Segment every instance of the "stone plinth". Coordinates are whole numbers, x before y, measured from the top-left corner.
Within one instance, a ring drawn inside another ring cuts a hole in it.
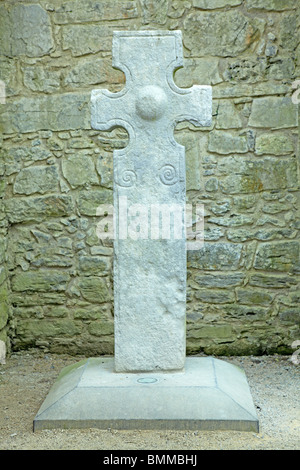
[[[63,369],[36,416],[34,422],[34,430],[61,428],[139,429],[150,429],[229,430],[258,432],[258,421],[246,377],[242,369],[223,361],[209,357],[190,357],[186,359],[185,368],[179,372],[114,373],[114,358],[91,358]]]

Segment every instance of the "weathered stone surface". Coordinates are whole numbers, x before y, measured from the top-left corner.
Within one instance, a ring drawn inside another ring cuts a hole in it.
[[[92,125],[94,129],[105,130],[121,125],[129,132],[129,147],[114,151],[114,207],[117,227],[124,223],[124,215],[119,207],[120,198],[126,198],[127,205],[140,204],[148,210],[154,205],[163,204],[169,206],[175,203],[183,212],[185,205],[185,174],[184,147],[177,144],[173,136],[173,130],[177,122],[188,120],[198,126],[211,124],[211,88],[206,86],[194,86],[189,90],[177,88],[172,81],[172,72],[183,64],[181,32],[156,32],[152,31],[128,32],[114,32],[113,53],[113,63],[116,68],[126,71],[127,80],[125,89],[114,95],[104,90],[93,90],[92,95]],[[186,248],[183,233],[183,220],[181,211],[180,220],[171,225],[180,235],[177,239],[173,236],[162,240],[152,235],[141,236],[142,222],[137,236],[133,237],[118,233],[115,238],[114,279],[115,363],[117,371],[132,371],[171,370],[182,369],[185,361],[185,296]],[[127,231],[131,227],[125,221]]]
[[[35,143],[33,142],[31,147],[20,146],[16,147],[13,146],[8,149],[1,152],[1,157],[5,167],[5,174],[9,176],[10,175],[19,172],[23,168],[24,164],[27,165],[33,162],[39,161],[46,160],[52,156],[52,153],[46,148],[42,145],[40,141],[38,141]]]
[[[299,241],[288,241],[288,242],[266,243],[262,243],[259,247],[257,251],[254,263],[254,268],[259,269],[271,271],[284,271],[291,272],[299,270]]]
[[[53,95],[40,98],[31,98],[23,97],[7,105],[4,110],[0,109],[0,131],[7,133],[19,132],[24,133],[47,129],[55,131],[70,129],[90,129],[90,121],[89,96],[83,93],[79,94],[71,94]]]
[[[144,24],[152,23],[162,25],[166,23],[167,18],[168,4],[168,0],[140,0],[141,5]]]
[[[222,289],[217,290],[213,289],[207,289],[209,290],[204,289],[206,290],[197,290],[195,293],[195,298],[200,301],[203,302],[207,303],[218,304],[231,303],[235,301],[235,297],[234,292],[227,291]]]
[[[98,276],[108,275],[110,270],[110,265],[109,258],[105,257],[95,256],[83,256],[79,257],[79,269],[86,275],[100,275]]]
[[[230,6],[236,6],[241,4],[243,0],[193,0],[193,6],[197,8],[206,9],[213,9],[225,7]]]
[[[96,216],[97,208],[103,204],[112,204],[113,200],[113,195],[111,190],[107,189],[100,188],[97,190],[81,190],[78,197],[78,208],[81,215]]]
[[[250,290],[246,288],[242,289],[236,289],[237,301],[242,304],[257,305],[267,305],[271,303],[273,299],[273,295],[272,295],[267,292],[259,290]]]
[[[251,113],[249,121],[249,126],[258,127],[267,127],[276,129],[279,128],[283,128],[296,127],[298,123],[298,115],[297,106],[294,105],[289,97],[265,97],[263,98],[258,98],[254,99]]]
[[[285,134],[273,133],[265,133],[267,134],[262,134],[256,138],[255,147],[255,153],[258,155],[266,154],[281,155],[285,155],[289,153],[294,151],[294,147],[293,142],[289,136]]]
[[[175,83],[180,87],[188,87],[194,84],[213,85],[221,82],[222,80],[219,73],[218,67],[219,59],[215,58],[207,58],[189,58],[185,59],[185,64],[184,68],[178,70],[175,74]]]
[[[224,288],[222,289],[230,288],[241,285],[245,278],[245,274],[241,272],[229,273],[228,271],[226,274],[218,273],[212,273],[208,272],[204,274],[198,274],[194,277],[194,281],[201,287],[214,288]]]
[[[137,8],[135,0],[117,0],[117,2],[113,2],[106,0],[90,0],[88,5],[85,0],[76,0],[76,2],[71,2],[69,1],[61,4],[55,9],[54,20],[56,24],[82,23],[94,21],[98,21],[122,19],[133,18],[137,17]]]
[[[107,60],[103,59],[95,59],[93,60],[86,60],[80,61],[73,67],[70,70],[66,75],[63,82],[65,86],[72,88],[78,88],[87,87],[91,85],[99,84],[104,82],[115,83],[119,83],[124,81],[123,76],[112,69]]]
[[[283,13],[281,18],[280,27],[279,43],[281,47],[287,51],[294,52],[299,44],[300,35],[299,28],[299,15],[294,12],[288,13]]]
[[[259,57],[255,59],[251,58],[242,58],[226,59],[225,65],[225,69],[223,75],[225,79],[231,82],[242,83],[240,82],[254,83],[261,80],[265,73],[267,68],[267,61],[265,57]]]
[[[21,272],[14,275],[12,279],[12,287],[13,291],[20,292],[32,291],[35,292],[54,292],[65,291],[67,283],[70,279],[70,276],[67,272],[50,270],[40,270],[36,271]]]
[[[19,91],[20,86],[17,79],[17,64],[16,60],[2,56],[0,59],[0,79],[5,85],[5,101],[7,101],[7,98],[16,95]],[[1,8],[0,11],[1,13]],[[1,43],[1,38],[0,41]]]
[[[19,56],[26,55],[30,57],[40,57],[50,53],[54,45],[52,36],[50,20],[46,11],[39,5],[26,5],[19,3],[15,5],[0,5],[0,28],[1,32],[0,41],[0,49],[4,55],[11,56]]]
[[[14,187],[14,193],[19,194],[28,194],[39,193],[43,194],[47,192],[54,192],[58,190],[58,176],[57,167],[53,165],[49,166],[37,166],[33,167],[25,168],[19,172],[15,180]]]
[[[50,93],[56,92],[60,87],[60,81],[61,71],[53,70],[38,66],[28,66],[24,68],[24,85],[28,88],[33,91],[37,91],[41,92]]]
[[[279,0],[246,0],[246,5],[248,10],[257,9],[261,9],[279,11],[287,10],[296,8],[296,4],[294,0],[283,0],[285,1]]]
[[[58,195],[48,195],[39,197],[15,198],[8,199],[5,203],[6,211],[8,219],[11,223],[15,223],[35,221],[40,221],[48,217],[59,217],[69,215],[73,212],[73,205],[71,197]]]
[[[240,153],[246,153],[249,149],[248,144],[248,140],[246,135],[235,135],[228,132],[220,131],[215,131],[209,134],[208,151],[221,154]]]
[[[242,250],[242,244],[236,244],[230,243],[218,242],[216,243],[205,243],[203,248],[195,251],[189,251],[187,256],[188,262],[188,267],[209,270],[230,270],[238,268]]]
[[[274,157],[266,157],[262,159],[253,160],[246,157],[231,157],[226,157],[226,158],[219,162],[219,171],[223,174],[228,175],[223,178],[220,184],[222,191],[227,194],[246,193],[253,193],[265,190],[288,188],[298,188],[297,173],[297,165],[294,158],[284,159],[279,161]],[[238,170],[238,174],[234,173]]]
[[[275,288],[275,289],[279,288],[283,289],[292,286],[297,285],[297,279],[291,276],[283,276],[281,275],[277,276],[270,274],[252,274],[249,279],[249,285],[257,287],[270,288]]]
[[[208,55],[226,57],[233,57],[241,53],[250,47],[254,42],[258,40],[265,22],[261,19],[255,18],[250,18],[235,10],[215,12],[208,13],[202,12],[191,13],[184,19],[184,30],[185,28],[184,43],[185,47],[190,50],[193,56],[199,56]]]
[[[35,345],[41,341],[49,338],[50,342],[52,337],[60,336],[65,337],[70,337],[79,334],[81,331],[80,324],[68,319],[58,319],[53,321],[47,320],[40,321],[38,320],[20,320],[17,322],[16,333],[17,336],[22,338],[23,347],[26,345]]]
[[[108,27],[102,26],[101,28],[97,25],[92,24],[80,25],[81,24],[75,25],[68,24],[62,28],[62,46],[63,50],[71,50],[73,56],[78,57],[86,54],[95,53],[102,51],[109,51],[111,48],[111,32]]]
[[[98,303],[100,304],[111,300],[111,295],[107,283],[106,279],[95,276],[89,276],[87,277],[83,277],[79,279],[78,286],[83,298],[92,303]]]
[[[233,103],[227,100],[220,100],[218,104],[218,108],[216,120],[216,129],[227,129],[242,128],[242,121]],[[247,147],[246,142],[243,146]]]
[[[95,165],[93,161],[92,157],[85,155],[84,151],[78,151],[78,153],[69,156],[63,159],[62,164],[62,171],[65,178],[71,186],[73,188],[80,186],[91,184],[99,184],[99,180],[95,169]]]

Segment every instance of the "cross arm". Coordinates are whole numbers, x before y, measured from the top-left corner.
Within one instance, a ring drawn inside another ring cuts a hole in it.
[[[133,111],[133,105],[132,101],[128,96],[128,89],[124,88],[121,92],[113,93],[105,89],[93,90],[91,94],[91,122],[92,128],[105,131],[114,129],[116,127],[124,127],[130,136],[132,133],[132,127],[130,123],[132,113]]]
[[[198,127],[206,126],[210,126],[212,122],[212,86],[195,85],[188,89],[179,89],[174,83],[172,87],[175,92],[174,109],[176,113],[175,120],[175,125],[179,122],[186,120]]]

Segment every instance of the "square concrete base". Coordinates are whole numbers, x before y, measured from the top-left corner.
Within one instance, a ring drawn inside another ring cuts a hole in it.
[[[233,430],[258,432],[259,425],[247,380],[243,370],[229,363],[210,357],[187,357],[184,371],[174,372],[118,373],[114,372],[114,358],[100,358],[85,360],[63,369],[34,419],[34,430],[58,428],[145,429]]]

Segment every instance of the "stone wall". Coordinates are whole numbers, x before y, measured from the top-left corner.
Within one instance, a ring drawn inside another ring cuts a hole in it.
[[[295,0],[88,0],[26,1],[1,1],[0,6],[0,78],[5,85],[5,96],[0,97],[0,234],[0,337],[13,350],[38,347],[55,352],[82,353],[89,355],[113,354],[113,323],[112,242],[101,243],[96,236],[96,208],[99,204],[112,201],[112,150],[127,145],[127,133],[120,128],[110,132],[95,132],[90,125],[90,91],[98,86],[118,92],[124,85],[124,75],[111,67],[112,30],[181,29],[183,34],[185,67],[176,72],[175,79],[178,86],[187,87],[196,84],[211,84],[213,88],[213,125],[200,131],[185,122],[176,128],[176,140],[186,146],[187,172],[187,201],[205,205],[205,243],[203,249],[188,253],[187,353],[203,351],[208,354],[255,354],[292,352],[291,343],[300,337],[299,324],[299,178],[297,158],[298,129],[297,106],[292,100],[293,84],[300,74],[299,13]]]

